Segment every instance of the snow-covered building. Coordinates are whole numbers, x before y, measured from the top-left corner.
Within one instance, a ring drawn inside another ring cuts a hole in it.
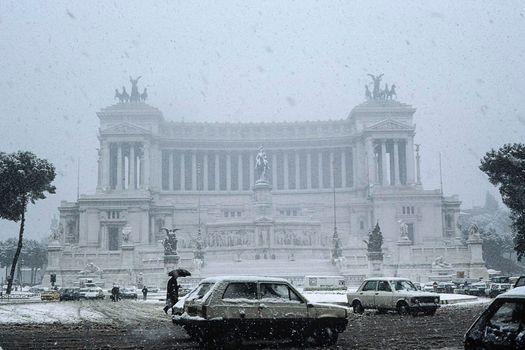
[[[160,228],[177,228],[179,265],[191,269],[198,277],[228,273],[275,275],[298,279],[305,275],[345,275],[351,281],[358,281],[370,273],[365,241],[373,225],[379,222],[383,235],[383,257],[381,273],[426,281],[430,275],[462,273],[466,276],[477,277],[485,274],[480,242],[473,238],[466,244],[456,226],[461,203],[456,196],[446,197],[438,190],[425,190],[421,182],[419,167],[420,153],[414,142],[415,126],[413,119],[415,108],[391,99],[371,98],[352,109],[347,118],[339,120],[267,123],[216,123],[176,122],[167,120],[159,110],[143,102],[122,102],[100,110],[98,177],[97,187],[93,194],[83,195],[75,202],[61,202],[58,228],[50,241],[48,273],[56,273],[59,284],[71,284],[85,276],[107,284],[115,282],[157,284],[165,280],[163,260],[165,232]],[[258,178],[254,163],[260,147],[264,147],[269,165],[266,190],[258,192],[255,185]],[[335,225],[343,255],[334,263],[332,258]],[[194,259],[197,239],[200,243],[205,258],[203,266]]]

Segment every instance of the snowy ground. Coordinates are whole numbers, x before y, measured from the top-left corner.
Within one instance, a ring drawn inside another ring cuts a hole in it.
[[[110,322],[114,319],[120,319],[123,306],[147,316],[157,317],[162,305],[165,292],[150,293],[146,302],[140,298],[136,300],[125,300],[118,303],[113,303],[108,300],[65,302],[38,302],[38,300],[12,303],[0,303],[0,324],[47,324],[52,323],[73,324],[86,322],[99,323]],[[346,293],[342,292],[303,292],[305,297],[312,302],[343,304],[347,304]],[[455,294],[440,294],[442,303],[459,305],[469,303],[488,303],[491,299]],[[157,307],[151,304],[159,304]]]

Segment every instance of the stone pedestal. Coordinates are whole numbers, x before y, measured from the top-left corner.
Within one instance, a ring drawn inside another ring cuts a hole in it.
[[[255,184],[253,188],[254,194],[254,201],[255,217],[258,218],[264,217],[271,218],[273,214],[272,196],[271,191],[272,188],[270,184],[264,180],[258,180]]]
[[[383,275],[383,253],[381,252],[369,252],[367,253],[368,265],[368,277],[382,277]]]
[[[166,277],[167,275],[167,273],[177,268],[178,267],[178,263],[180,259],[181,258],[177,255],[176,254],[172,255],[164,255],[164,270]]]
[[[61,258],[63,248],[60,242],[55,240],[48,243],[48,264],[43,279],[43,284],[49,283],[50,279],[50,274],[56,274],[56,285],[64,285],[63,281],[63,277],[61,272],[60,261],[60,256]]]
[[[412,241],[408,238],[409,237],[404,236],[397,241],[398,251],[398,265],[403,266],[410,265],[412,261],[411,252]]]
[[[474,235],[471,235],[467,241],[468,249],[469,247],[470,255],[469,278],[474,279],[480,279],[478,278],[488,279],[489,275],[483,259],[482,252],[482,241],[478,233]]]
[[[123,244],[121,248],[122,250],[122,267],[125,268],[133,268],[134,264],[134,254],[135,246],[132,244]]]

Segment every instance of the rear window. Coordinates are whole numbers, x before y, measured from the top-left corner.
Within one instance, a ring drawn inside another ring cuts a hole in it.
[[[257,284],[253,282],[233,282],[228,285],[223,295],[223,299],[246,299],[253,300],[257,299]]]

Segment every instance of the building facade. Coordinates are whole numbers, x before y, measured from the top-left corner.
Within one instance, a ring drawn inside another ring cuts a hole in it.
[[[370,230],[379,222],[383,236],[383,257],[380,273],[410,277],[425,282],[429,276],[458,273],[473,277],[484,275],[480,241],[462,242],[457,225],[460,203],[456,196],[446,197],[438,190],[423,190],[419,169],[420,157],[419,146],[414,144],[415,126],[413,122],[414,108],[391,99],[371,98],[354,108],[346,119],[303,122],[259,123],[195,123],[167,121],[159,110],[143,102],[122,102],[100,110],[98,174],[97,188],[93,194],[80,196],[77,202],[61,202],[59,223],[50,241],[48,273],[56,273],[60,284],[73,284],[81,278],[93,278],[101,284],[158,284],[165,280],[162,243],[166,229],[177,228],[179,265],[193,271],[197,277],[229,273],[251,273],[286,276],[292,279],[314,274],[343,274],[351,281],[358,281],[371,273],[364,242]],[[262,146],[268,162],[264,186],[257,186],[256,157]],[[343,255],[333,261],[334,230]]]

